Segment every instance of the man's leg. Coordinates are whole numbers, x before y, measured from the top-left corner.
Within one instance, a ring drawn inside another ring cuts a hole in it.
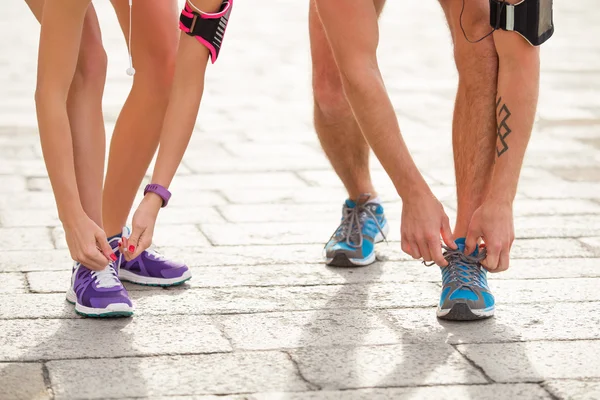
[[[314,0],[310,0],[309,27],[313,73],[314,115],[315,128],[324,151],[347,190],[350,199],[357,200],[361,194],[368,193],[377,196],[371,180],[369,168],[369,155],[370,149],[361,131],[344,94],[340,74],[318,14]],[[374,0],[378,15],[385,4],[385,0]]]
[[[453,40],[455,61],[459,76],[459,80],[453,120],[453,145],[458,202],[456,223],[454,231],[455,238],[465,237],[473,214],[482,203],[489,191],[489,185],[493,171],[496,139],[495,101],[498,70],[498,56],[491,36],[476,44],[469,43],[465,38],[460,26],[459,19],[462,5],[462,1],[442,0],[441,3],[445,13]],[[463,19],[463,26],[470,40],[477,39],[490,32],[488,1],[466,1]]]
[[[495,100],[498,70],[498,59],[493,39],[491,35],[477,44],[469,43],[463,34],[460,24],[462,1],[448,0],[441,0],[453,40],[455,61],[459,76],[459,80],[453,120],[453,145],[458,202],[457,217],[454,233],[461,253],[465,248],[465,240],[473,215],[483,203],[490,190],[490,182],[493,174],[496,136]],[[495,309],[494,299],[487,286],[485,273],[480,270],[478,262],[467,262],[456,255],[449,258],[449,265],[442,269],[442,292],[437,314],[439,318],[454,320],[471,320],[492,317]],[[489,20],[489,8],[487,0],[466,1],[462,24],[470,40],[479,39],[491,31]],[[471,282],[458,281],[455,277],[464,272],[464,268],[472,268]]]
[[[348,229],[345,225],[351,220],[351,216],[361,195],[371,193],[370,201],[378,198],[371,180],[369,165],[370,148],[363,135],[344,93],[340,72],[337,66],[323,26],[318,14],[315,1],[311,0],[309,12],[309,27],[313,73],[314,117],[315,128],[324,151],[344,185],[352,202],[345,202],[343,209],[343,222],[326,246],[326,261],[329,265],[340,266],[367,265],[375,260],[374,251],[348,247],[343,232]],[[373,204],[376,217],[371,219],[380,224],[385,232],[389,229],[383,213],[383,206]],[[377,14],[381,13],[385,0],[374,0]],[[378,235],[377,240],[383,240],[383,235]],[[374,224],[366,220],[366,224]],[[365,228],[359,227],[359,231]]]
[[[107,173],[103,196],[103,216],[105,231],[110,236],[120,232],[127,219],[137,191],[157,148],[164,116],[172,83],[179,34],[177,24],[178,12],[177,1],[149,0],[142,2],[134,2],[132,13],[132,52],[136,73],[131,91],[117,121],[111,143]],[[126,39],[129,31],[129,9],[128,0],[113,0],[112,2]]]

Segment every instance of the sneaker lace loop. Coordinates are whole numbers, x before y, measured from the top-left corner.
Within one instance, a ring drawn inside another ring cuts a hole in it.
[[[445,252],[444,257],[448,262],[446,279],[446,283],[457,282],[463,287],[467,288],[473,285],[483,287],[485,284],[482,271],[481,261],[486,258],[486,251],[483,247],[477,256],[466,255],[459,249],[454,249],[444,246]]]
[[[356,204],[354,208],[345,207],[341,223],[332,235],[329,240],[335,237],[337,238],[339,242],[345,241],[348,246],[352,248],[360,248],[363,244],[363,227],[365,220],[369,217],[375,221],[377,229],[382,235],[385,241],[385,235],[379,222],[376,216],[368,205],[363,203],[361,204]]]
[[[91,275],[96,282],[99,288],[110,288],[121,285],[116,272],[112,263],[103,270],[99,271],[92,271]]]

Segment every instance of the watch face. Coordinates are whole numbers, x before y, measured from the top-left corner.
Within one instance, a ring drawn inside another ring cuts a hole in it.
[[[543,34],[551,29],[553,25],[552,20],[552,0],[539,0],[539,10],[538,33],[538,37],[542,36]]]

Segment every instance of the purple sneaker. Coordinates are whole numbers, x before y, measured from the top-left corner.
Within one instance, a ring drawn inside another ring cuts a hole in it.
[[[150,249],[143,252],[137,257],[129,262],[119,254],[118,247],[119,238],[114,238],[109,243],[119,258],[120,266],[118,275],[121,280],[137,284],[151,286],[173,286],[182,284],[191,278],[191,272],[185,264],[165,259],[164,257],[155,251]]]
[[[78,314],[89,317],[130,317],[133,313],[133,306],[126,290],[120,281],[114,268],[114,264],[109,264],[103,271],[93,271],[78,263],[76,263],[73,269],[71,285],[67,293],[67,301],[75,305],[75,310]]]

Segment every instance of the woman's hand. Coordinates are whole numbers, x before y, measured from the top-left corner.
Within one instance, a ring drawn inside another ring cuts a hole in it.
[[[74,218],[63,223],[67,243],[72,259],[82,264],[86,267],[92,270],[103,270],[109,263],[118,260],[108,242],[105,232],[92,220],[84,213]]]
[[[153,233],[158,213],[162,205],[163,201],[161,197],[149,191],[144,198],[137,209],[133,217],[132,225],[132,232],[129,238],[123,237],[121,243],[122,253],[128,261],[138,256],[152,244]]]

